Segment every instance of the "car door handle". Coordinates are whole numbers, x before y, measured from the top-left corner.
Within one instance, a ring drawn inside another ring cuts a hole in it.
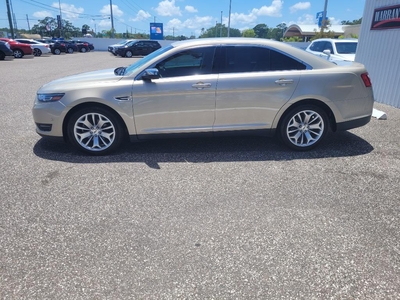
[[[278,79],[280,80],[276,80],[275,83],[279,85],[285,86],[287,84],[293,84],[294,81],[291,79]]]
[[[200,89],[209,88],[211,87],[211,83],[207,83],[199,82],[197,83],[192,85],[193,88]]]

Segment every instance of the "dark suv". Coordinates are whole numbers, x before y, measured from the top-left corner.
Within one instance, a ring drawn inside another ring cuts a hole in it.
[[[0,41],[0,60],[5,60],[6,56],[9,60],[12,60],[14,57],[14,53],[11,49],[8,43],[9,42]]]
[[[157,41],[143,40],[134,40],[122,46],[117,48],[114,50],[116,54],[125,57],[140,56],[144,56],[149,54],[160,48],[161,48],[161,46]]]

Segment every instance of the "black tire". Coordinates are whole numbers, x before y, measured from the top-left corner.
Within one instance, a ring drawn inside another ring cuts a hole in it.
[[[133,54],[132,51],[128,50],[126,51],[124,56],[130,58],[134,55]]]
[[[42,51],[40,49],[36,48],[34,48],[33,52],[34,56],[41,56],[42,55]]]
[[[4,60],[5,58],[5,52],[4,54],[1,50],[0,53],[0,60]]]
[[[82,151],[92,155],[105,155],[114,152],[120,145],[124,137],[124,131],[120,121],[111,111],[101,107],[87,107],[79,110],[72,115],[67,125],[68,138],[74,147]]]
[[[70,54],[74,53],[74,49],[72,47],[68,47],[66,52]]]
[[[283,118],[279,130],[281,140],[289,147],[298,151],[307,151],[317,146],[325,137],[329,127],[328,117],[324,110],[317,106],[313,105],[300,105],[288,111]]]
[[[87,51],[88,50],[84,47],[82,47],[81,50],[82,53],[86,53]]]
[[[61,50],[57,48],[53,50],[53,54],[58,55],[62,54],[61,53]]]

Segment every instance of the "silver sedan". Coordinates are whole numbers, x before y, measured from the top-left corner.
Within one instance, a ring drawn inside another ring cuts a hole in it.
[[[216,38],[212,39],[199,39],[177,42],[158,50],[127,67],[80,74],[52,81],[38,89],[33,109],[33,117],[39,134],[44,137],[59,138],[92,155],[103,155],[115,151],[124,140],[142,140],[151,138],[200,135],[251,134],[270,136],[277,134],[286,145],[295,150],[308,150],[318,145],[329,131],[345,130],[365,125],[370,121],[374,100],[372,88],[365,66],[357,63],[345,67],[337,66],[311,54],[283,43],[262,39],[238,38]]]

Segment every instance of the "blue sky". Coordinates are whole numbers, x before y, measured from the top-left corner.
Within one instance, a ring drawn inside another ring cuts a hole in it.
[[[230,0],[112,0],[114,20],[114,26],[117,32],[149,32],[149,23],[156,21],[164,24],[164,35],[172,34],[189,36],[193,34],[198,36],[202,28],[206,29],[215,26],[216,22],[220,23],[222,10],[222,23],[228,25],[229,7]],[[74,26],[80,27],[85,23],[98,32],[111,29],[110,12],[110,0],[62,0],[58,1],[34,0],[10,0],[18,28],[28,29],[28,20],[31,27],[46,16],[55,17],[59,14],[60,3],[63,19],[69,20]],[[314,24],[316,12],[323,11],[325,0],[300,1],[296,0],[231,0],[231,27],[241,30],[251,28],[260,23],[265,23],[271,28],[283,22],[287,24]],[[332,24],[339,24],[344,20],[352,20],[361,18],[364,10],[365,0],[329,0],[327,12]],[[0,27],[8,27],[6,0],[0,0],[2,3],[0,11]]]

